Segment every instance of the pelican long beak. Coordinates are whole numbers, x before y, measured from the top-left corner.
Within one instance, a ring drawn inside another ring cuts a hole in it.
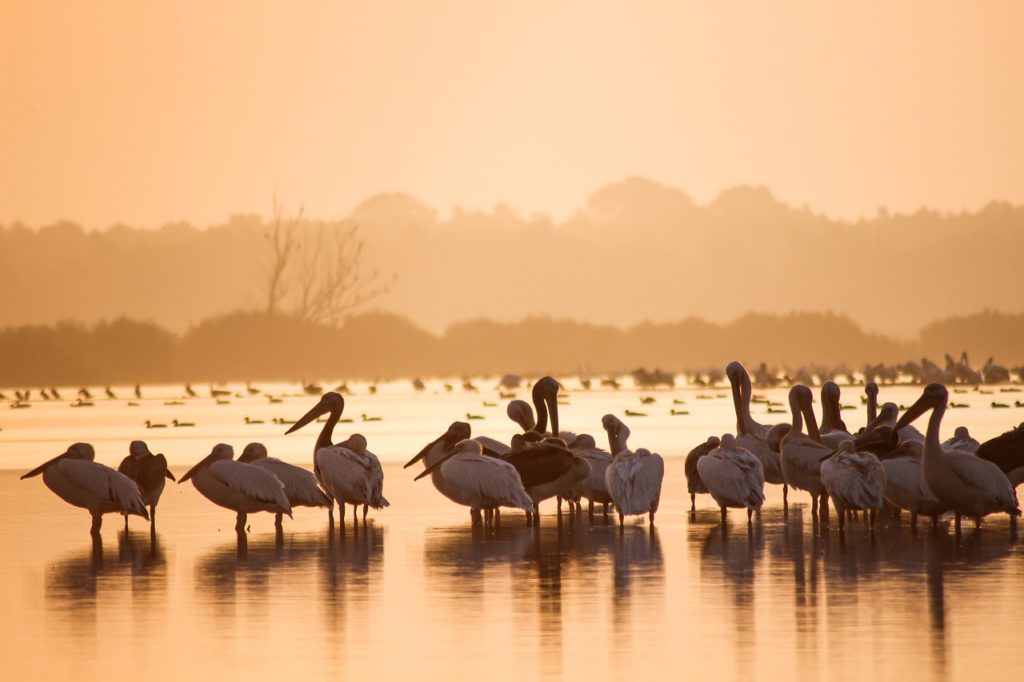
[[[320,416],[330,411],[330,408],[321,401],[311,409],[285,432],[286,435],[295,431],[312,422]]]
[[[176,480],[174,476],[169,470],[165,470],[165,477],[173,481],[177,481]]]
[[[457,450],[451,449],[450,451],[445,453],[439,460],[430,466],[425,468],[424,471],[415,477],[414,481],[417,481],[431,474],[437,469],[446,461],[456,454]]]
[[[837,454],[838,454],[839,450],[837,449],[819,458],[819,462],[823,462],[833,457]]]
[[[436,445],[448,436],[447,431],[445,434],[427,444],[422,450],[405,464],[403,468],[408,468],[425,457],[426,454]]]
[[[177,482],[179,484],[183,483],[193,477],[196,472],[209,463],[214,460],[215,456],[213,452],[211,453],[185,473]]]
[[[37,476],[42,473],[51,465],[62,458],[66,457],[68,455],[68,451],[65,452],[47,461],[19,478],[22,480]]]
[[[551,433],[555,436],[559,436],[559,422],[557,396],[557,389],[554,394],[550,394],[545,397],[551,421]]]
[[[913,405],[909,407],[899,419],[894,427],[895,432],[906,427],[931,408],[932,406],[926,396],[922,395]]]

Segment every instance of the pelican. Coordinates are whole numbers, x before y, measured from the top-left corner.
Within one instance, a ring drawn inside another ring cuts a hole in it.
[[[588,499],[588,516],[593,516],[595,503],[603,504],[603,510],[605,514],[612,499],[609,493],[605,476],[607,467],[611,464],[612,458],[609,453],[597,447],[595,439],[590,434],[580,434],[569,444],[569,448],[575,457],[585,459],[589,466],[589,472],[586,478],[574,486],[579,495]]]
[[[136,514],[148,520],[149,516],[138,487],[131,479],[107,466],[94,462],[95,454],[93,446],[87,443],[74,443],[63,453],[21,476],[22,480],[43,474],[43,483],[59,497],[70,504],[87,509],[92,517],[91,534],[99,536],[103,513]]]
[[[314,447],[314,474],[324,490],[338,502],[341,521],[344,522],[344,504],[363,505],[363,519],[365,524],[369,506],[379,510],[390,505],[382,493],[383,481],[383,470],[377,457],[366,449],[366,439],[357,433],[344,442],[336,445],[332,443],[333,430],[344,410],[345,403],[343,398],[338,392],[326,392],[315,406],[285,432],[290,434],[324,414],[329,415]],[[330,519],[333,523],[333,504],[330,508]]]
[[[885,499],[892,505],[911,512],[911,526],[916,528],[917,516],[922,515],[931,517],[933,528],[938,525],[939,516],[949,508],[937,499],[925,483],[921,462],[923,446],[915,441],[906,441],[880,462],[885,472]]]
[[[976,453],[978,457],[994,463],[1004,472],[1014,488],[1024,482],[1024,422],[1015,428],[987,441],[979,446]]]
[[[751,521],[753,512],[760,511],[765,499],[763,490],[765,483],[763,466],[760,459],[748,451],[738,446],[733,434],[725,434],[721,438],[718,446],[696,461],[696,467],[704,484],[712,497],[720,506],[722,524],[726,523],[728,507],[747,508],[748,525]]]
[[[465,422],[453,422],[441,437],[429,443],[405,465],[405,469],[422,459],[425,470],[416,477],[416,481],[429,474],[436,489],[455,503],[470,507],[473,526],[482,525],[481,510],[491,511],[501,506],[519,508],[531,514],[536,512],[535,503],[527,493],[515,467],[503,460],[483,455],[479,442],[468,440],[471,433],[470,425]]]
[[[737,428],[736,435],[737,445],[749,451],[761,460],[767,484],[782,484],[784,506],[788,504],[788,485],[782,473],[780,453],[772,449],[766,441],[771,427],[760,424],[752,418],[750,410],[752,399],[752,386],[749,374],[740,362],[734,361],[728,364],[725,373],[731,383],[734,408],[737,418]]]
[[[664,463],[662,457],[645,449],[639,449],[634,452],[629,450],[627,444],[630,431],[624,423],[612,414],[606,414],[602,419],[602,424],[608,435],[613,460],[606,470],[606,481],[609,493],[619,514],[620,526],[624,524],[624,517],[628,515],[640,515],[647,513],[652,525],[659,505],[662,481],[664,476]]]
[[[695,498],[697,494],[707,494],[708,490],[699,473],[697,466],[698,461],[714,449],[719,447],[721,440],[716,436],[711,436],[704,442],[692,449],[687,455],[685,459],[684,469],[691,501],[691,512],[695,512]]]
[[[922,466],[926,483],[934,495],[954,512],[956,529],[959,530],[961,515],[973,516],[979,525],[981,517],[996,512],[1007,512],[1014,526],[1020,511],[1014,487],[996,464],[966,452],[942,449],[939,439],[941,421],[948,403],[948,392],[944,385],[934,383],[927,386],[919,400],[906,411],[897,424],[897,429],[931,409],[922,457]]]
[[[854,440],[854,436],[849,433],[841,417],[841,409],[840,400],[841,392],[839,387],[834,381],[826,381],[821,388],[821,402],[822,418],[819,436],[822,443],[834,449],[838,448],[841,443]]]
[[[214,446],[210,454],[189,470],[177,483],[183,483],[191,479],[195,489],[216,505],[233,510],[237,513],[235,529],[239,534],[245,531],[247,514],[264,511],[292,515],[292,511],[282,483],[272,472],[258,466],[234,460],[234,449],[228,444],[221,443]]]
[[[254,442],[246,445],[238,461],[255,465],[273,473],[284,486],[285,494],[292,508],[299,506],[320,507],[333,507],[333,500],[321,490],[313,473],[302,468],[268,456],[267,449],[263,444]],[[275,527],[281,527],[283,515],[279,511],[275,518]]]
[[[129,455],[123,459],[118,468],[118,472],[122,473],[134,481],[138,487],[143,501],[149,508],[149,517],[152,527],[155,527],[155,508],[158,503],[164,489],[166,479],[176,480],[168,469],[167,460],[163,454],[154,455],[150,452],[146,443],[140,440],[133,440],[129,446]],[[128,514],[124,514],[126,528],[128,523]]]
[[[817,425],[811,408],[812,394],[806,386],[798,384],[790,388],[789,401],[793,420],[791,428],[781,440],[781,465],[783,475],[788,485],[809,492],[812,498],[812,513],[816,519],[819,515],[819,498],[821,498],[821,515],[827,518],[827,492],[822,483],[820,471],[821,461],[833,451],[820,443]],[[803,433],[803,418],[806,417],[809,436]]]
[[[980,447],[980,443],[970,435],[968,428],[965,426],[958,426],[954,431],[953,437],[943,442],[941,447],[945,450],[960,450],[962,451],[976,453]]]
[[[820,465],[820,478],[837,511],[840,532],[845,529],[845,511],[850,510],[869,510],[870,519],[869,523],[873,527],[876,510],[881,510],[883,506],[886,478],[884,469],[876,456],[868,452],[857,452],[851,439],[841,442],[837,451],[826,458]]]
[[[533,430],[536,424],[532,409],[529,404],[522,400],[511,400],[507,406],[506,413],[510,419],[520,425],[524,433]],[[511,453],[512,449],[509,445],[488,436],[481,435],[472,438],[481,444],[484,453],[496,457],[505,458]]]

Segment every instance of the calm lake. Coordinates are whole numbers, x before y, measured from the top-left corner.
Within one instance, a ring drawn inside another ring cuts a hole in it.
[[[637,518],[620,530],[609,520],[555,515],[553,500],[544,504],[540,529],[525,527],[521,512],[508,511],[495,531],[473,531],[467,510],[455,506],[402,464],[455,420],[474,414],[473,431],[507,440],[517,428],[507,419],[494,380],[477,380],[478,394],[432,381],[419,393],[406,381],[379,385],[376,395],[354,382],[335,441],[358,430],[385,464],[385,493],[393,506],[371,515],[367,526],[328,529],[326,512],[300,507],[277,535],[270,514],[250,515],[251,533],[240,542],[233,531],[234,514],[209,503],[190,485],[169,484],[160,503],[156,536],[135,516],[127,533],[119,516],[106,515],[100,543],[90,540],[88,513],[61,502],[38,478],[21,481],[18,476],[79,440],[95,444],[98,461],[116,467],[132,439],[146,439],[153,452],[164,452],[178,476],[222,441],[240,449],[251,440],[265,443],[271,455],[310,467],[317,425],[287,436],[274,419],[295,420],[316,402],[292,385],[259,385],[281,403],[234,385],[218,405],[205,386],[194,386],[201,398],[182,399],[182,386],[142,386],[143,398],[129,406],[130,387],[113,387],[118,398],[94,397],[94,407],[70,408],[75,389],[60,389],[65,400],[0,411],[0,597],[4,679],[204,680],[211,679],[746,679],[1019,679],[1024,667],[1015,651],[1024,604],[1022,546],[1004,517],[991,517],[978,532],[968,523],[957,541],[948,522],[937,532],[892,523],[873,532],[854,521],[842,538],[836,528],[812,525],[807,494],[793,491],[788,515],[783,513],[780,489],[769,485],[763,517],[749,529],[743,511],[733,511],[724,530],[711,498],[699,496],[697,515],[691,517],[681,458],[697,443],[736,428],[728,388],[582,391],[572,379],[559,415],[564,429],[592,433],[604,444],[599,417],[613,411],[632,428],[631,446],[655,449],[667,458],[662,504],[653,530]],[[993,409],[1024,396],[996,391],[950,394],[969,408],[948,410],[944,436],[963,423],[982,441],[1024,421],[1024,408]],[[852,430],[863,425],[862,388],[843,387],[844,418]],[[917,387],[882,388],[880,399],[908,405],[921,393]],[[768,414],[760,403],[753,415],[765,424],[788,420],[788,414]],[[176,418],[195,427],[146,429],[144,420],[169,424]],[[785,389],[755,390],[772,401],[785,402]],[[627,408],[648,416],[625,417]]]

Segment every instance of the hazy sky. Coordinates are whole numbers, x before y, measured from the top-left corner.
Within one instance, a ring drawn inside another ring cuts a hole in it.
[[[734,183],[765,183],[780,199],[838,216],[872,215],[880,205],[910,211],[923,204],[946,209],[974,208],[995,197],[1024,203],[1024,2],[980,2],[723,3],[378,2],[222,3],[50,2],[0,0],[0,220],[41,224],[61,217],[100,227],[119,221],[147,227],[182,218],[203,225],[242,211],[268,212],[275,191],[290,205],[304,203],[312,216],[341,217],[366,196],[382,191],[407,191],[435,207],[486,207],[503,200],[526,215],[538,210],[565,217],[604,183],[637,173],[684,189],[703,202]]]

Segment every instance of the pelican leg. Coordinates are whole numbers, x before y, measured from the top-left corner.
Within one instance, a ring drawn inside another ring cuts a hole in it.
[[[932,523],[932,527],[933,531],[938,529],[939,523],[939,514],[935,514],[931,516]]]
[[[788,484],[783,483],[783,493],[784,511],[788,511]]]
[[[846,510],[842,510],[837,507],[837,514],[838,518],[839,530],[841,533],[845,531],[845,527],[846,517],[848,515],[843,512]]]
[[[338,504],[339,510],[339,522],[342,527],[345,523],[345,514],[346,516],[345,507],[345,503],[339,500]]]
[[[557,501],[557,512],[558,516],[561,516],[562,512],[562,499],[561,495],[556,497]],[[571,503],[570,501],[570,505],[571,507]]]
[[[750,508],[748,508],[747,511],[748,522],[748,526],[752,525],[753,510]]]
[[[976,518],[975,516],[975,529],[980,529],[982,524],[982,518],[981,516],[977,516]]]
[[[283,529],[283,523],[282,519],[283,515],[281,512],[275,513],[275,529]]]
[[[247,514],[244,512],[238,512],[236,518],[236,523],[235,528],[236,532],[240,534],[245,532],[245,527],[247,518]]]
[[[869,518],[869,525],[873,530],[875,526],[876,517],[875,510],[871,508],[868,512]]]
[[[818,497],[812,495],[812,515],[816,520],[818,516]]]
[[[620,510],[618,513],[620,525],[620,528],[624,526],[624,516],[623,514]]]
[[[588,514],[591,519],[593,518],[595,505],[593,500],[588,500]]]
[[[652,527],[654,525],[655,513],[657,513],[653,510],[649,512],[649,523]]]
[[[129,523],[128,514],[124,514],[124,531],[128,531],[129,527]]]
[[[484,511],[484,521],[485,525],[491,525],[493,521],[493,510],[487,507]]]
[[[690,493],[691,503],[691,512],[695,512],[695,493]]]
[[[92,516],[92,522],[90,531],[91,535],[95,536],[99,536],[102,523],[102,515],[98,513],[94,513]]]
[[[609,505],[607,502],[603,503],[603,517],[607,517],[609,510]]]
[[[363,512],[362,516],[364,525],[366,524],[366,522],[368,511],[368,505],[364,503],[363,508]]]
[[[827,524],[829,521],[829,499],[827,494],[823,493],[819,503],[819,513],[822,523]]]
[[[359,505],[357,504],[353,504],[353,514],[354,524],[357,525],[359,520],[358,517],[358,513]]]
[[[954,516],[955,524],[954,522],[955,533],[958,538],[961,532],[961,516],[957,511]]]
[[[471,508],[471,514],[472,524],[474,527],[478,527],[482,525],[481,509],[477,508]]]
[[[910,517],[910,524],[912,528],[916,528],[917,522],[917,515],[915,512],[911,512]]]
[[[155,527],[155,513],[156,505],[150,505],[150,519],[151,527]],[[126,526],[127,524],[127,515],[126,517]]]
[[[721,522],[724,526],[725,525],[727,521],[727,512],[726,507],[722,506],[720,509]]]
[[[501,516],[500,513],[500,509],[501,508],[498,507],[494,508],[494,523],[495,527],[500,525],[500,520]]]
[[[333,528],[335,519],[334,518],[334,503],[332,499],[330,506],[328,507],[329,517],[329,527]]]

